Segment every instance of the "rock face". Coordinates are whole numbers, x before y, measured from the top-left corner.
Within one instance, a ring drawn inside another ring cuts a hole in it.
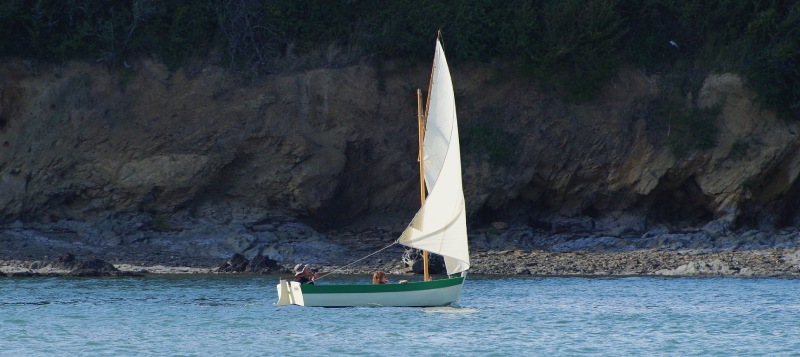
[[[244,272],[249,262],[249,260],[242,255],[236,252],[230,259],[223,263],[218,266],[217,270],[221,272]]]
[[[267,273],[282,272],[281,266],[278,263],[278,262],[266,256],[261,255],[257,255],[252,259],[250,260],[244,270],[245,272],[256,273]]]
[[[205,255],[217,259],[242,252],[251,257],[263,253],[282,261],[318,254],[329,256],[333,246],[321,239],[313,252],[305,252],[290,237],[302,240],[373,215],[410,217],[417,207],[416,106],[413,89],[427,87],[429,66],[398,70],[389,64],[380,72],[366,64],[275,75],[250,83],[215,66],[172,72],[150,59],[140,59],[123,73],[84,63],[44,65],[9,59],[0,65],[0,222],[13,229],[5,232],[7,240],[75,234],[110,247],[163,238],[166,251],[201,249]],[[797,227],[800,161],[796,122],[779,120],[759,107],[738,76],[727,74],[709,75],[696,93],[686,93],[688,106],[721,108],[713,147],[677,155],[669,144],[677,135],[674,122],[652,113],[654,103],[662,98],[661,78],[630,69],[615,76],[601,96],[589,104],[568,104],[520,79],[497,81],[494,68],[453,68],[461,128],[465,195],[472,224],[501,220],[551,233],[592,231],[619,238],[655,232],[668,233],[685,226],[706,230],[713,239],[739,227]]]
[[[219,68],[207,68],[199,73],[168,73],[164,67],[145,59],[137,63],[133,72],[124,76],[81,63],[72,63],[64,67],[27,67],[21,62],[5,63],[0,70],[0,122],[0,183],[0,216],[5,222],[74,219],[84,220],[119,212],[146,212],[169,215],[184,207],[231,202],[247,207],[287,210],[322,223],[335,223],[371,210],[406,210],[413,198],[397,199],[412,187],[415,173],[415,107],[409,94],[399,95],[398,87],[410,85],[407,81],[391,80],[387,92],[378,91],[375,70],[366,66],[275,76],[249,85]],[[428,81],[421,73],[419,83]],[[405,112],[406,121],[396,115]]]
[[[253,273],[259,273],[266,274],[280,272],[285,272],[283,268],[274,260],[260,254],[256,255],[251,261],[241,254],[235,253],[232,257],[225,262],[221,263],[217,268],[217,272],[236,273],[244,272]]]

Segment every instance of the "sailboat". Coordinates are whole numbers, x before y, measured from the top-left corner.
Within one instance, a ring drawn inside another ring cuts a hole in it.
[[[277,285],[278,297],[277,305],[291,305],[330,307],[373,306],[408,306],[419,307],[442,306],[456,303],[460,298],[467,271],[470,267],[465,208],[461,174],[461,159],[454,93],[451,77],[439,34],[437,38],[425,113],[422,112],[421,91],[417,89],[419,141],[421,207],[396,242],[405,246],[423,251],[424,281],[397,284],[352,284],[344,285],[302,284],[284,279]],[[431,280],[428,271],[428,252],[440,255],[444,258],[448,278]]]

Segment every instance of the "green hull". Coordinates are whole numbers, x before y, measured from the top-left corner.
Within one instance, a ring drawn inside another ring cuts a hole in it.
[[[334,307],[365,306],[408,306],[421,307],[449,305],[459,300],[464,281],[464,276],[425,282],[416,282],[400,284],[352,285],[300,285],[299,283],[282,281],[278,286],[279,298],[278,305],[284,305],[293,304],[305,306]]]

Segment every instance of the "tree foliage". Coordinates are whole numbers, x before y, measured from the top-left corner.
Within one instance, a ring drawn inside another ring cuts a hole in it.
[[[575,102],[592,98],[620,66],[633,65],[655,73],[701,68],[742,73],[765,106],[787,117],[800,117],[800,4],[793,1],[701,0],[404,0],[382,1],[350,0],[307,1],[291,0],[66,0],[57,1],[7,0],[0,2],[0,54],[49,61],[87,59],[118,67],[130,56],[155,55],[172,68],[180,67],[188,58],[216,53],[214,58],[236,70],[259,75],[275,71],[279,64],[336,47],[347,53],[345,60],[308,62],[309,66],[342,64],[368,58],[379,61],[389,58],[413,63],[430,59],[433,35],[441,28],[451,62],[502,60],[533,80],[561,91]]]

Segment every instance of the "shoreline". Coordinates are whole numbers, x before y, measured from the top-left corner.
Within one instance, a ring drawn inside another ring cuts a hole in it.
[[[296,222],[264,226],[200,225],[181,231],[147,231],[135,230],[131,233],[95,230],[98,226],[91,223],[69,221],[44,225],[19,223],[0,230],[0,276],[114,276],[154,274],[291,274],[294,264],[310,264],[312,269],[340,274],[371,274],[375,271],[383,271],[393,275],[413,276],[410,265],[421,258],[395,242],[403,227],[385,222],[370,222],[344,229],[320,232]],[[626,235],[610,232],[553,232],[529,227],[495,224],[487,228],[472,230],[469,237],[471,266],[469,274],[537,276],[687,276],[800,277],[800,230],[772,231],[746,230],[736,232],[707,229],[678,230],[656,229],[640,234]],[[434,275],[444,270],[433,259],[431,267]]]
[[[706,277],[800,277],[800,248],[781,249],[770,248],[753,250],[708,251],[691,249],[681,250],[636,250],[617,252],[578,251],[556,252],[540,250],[480,250],[471,254],[470,274],[516,276],[579,276],[594,277],[637,276]],[[286,268],[267,273],[245,272],[221,272],[218,266],[188,266],[159,263],[144,264],[120,262],[111,263],[118,272],[106,274],[75,274],[73,270],[56,267],[52,264],[38,260],[7,260],[0,260],[0,276],[13,277],[64,276],[91,276],[182,275],[212,274],[221,275],[259,275],[287,273]],[[342,269],[336,274],[345,275],[364,275],[381,269],[392,275],[415,276],[408,268],[404,268],[400,259],[381,260],[376,264],[363,264]],[[322,271],[336,270],[337,266],[323,264],[314,267]]]

